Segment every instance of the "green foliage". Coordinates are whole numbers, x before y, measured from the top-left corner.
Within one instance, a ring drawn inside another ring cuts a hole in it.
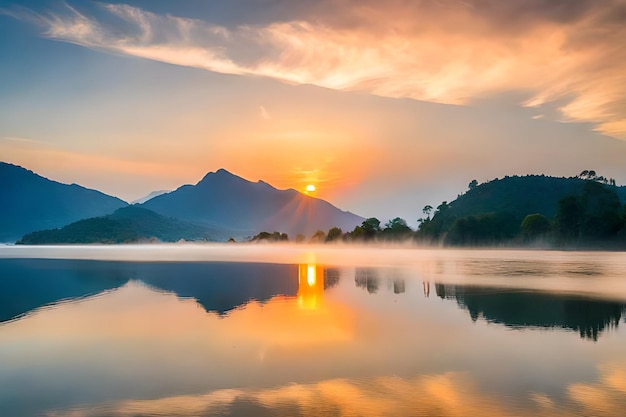
[[[328,233],[326,236],[325,241],[327,242],[331,242],[339,240],[342,237],[343,233],[342,229],[338,227],[334,227],[330,229],[329,229]]]
[[[428,217],[426,219],[422,219],[417,231],[416,236],[419,239],[432,242],[437,242],[452,225],[456,219],[456,216],[449,214],[449,204],[444,200],[437,208],[432,218]]]
[[[468,185],[469,190],[471,190],[475,189],[478,185],[478,183],[476,179],[473,179]]]
[[[326,234],[324,231],[320,230],[319,230],[315,232],[311,238],[311,242],[317,243],[324,242],[326,238]]]
[[[452,245],[492,245],[497,244],[515,237],[519,230],[518,223],[513,215],[509,213],[491,213],[486,215],[472,216],[472,215],[458,219],[453,223],[444,240],[444,243]]]
[[[568,240],[584,238],[605,238],[623,227],[624,217],[615,212],[621,198],[623,204],[626,199],[626,187],[607,187],[603,185],[604,179],[592,171],[587,171],[583,177],[565,178],[546,177],[542,175],[506,177],[478,185],[448,204],[444,202],[437,209],[432,217],[428,216],[420,221],[416,237],[425,242],[444,242],[452,244],[467,244],[471,241],[478,242],[503,240],[510,235],[514,224],[516,229],[511,238],[514,239],[521,234],[530,239],[531,228],[524,235],[520,226],[528,214],[539,214],[548,219],[554,218],[554,235],[561,240]],[[488,229],[489,220],[483,217],[493,213],[499,216],[506,212],[510,221],[504,223],[505,231],[498,239],[483,230]],[[543,219],[540,230],[546,230],[546,223]],[[473,237],[470,231],[474,231],[478,234]],[[553,233],[545,232],[549,238]]]
[[[279,242],[283,242],[289,240],[287,233],[281,233],[276,231],[271,233],[267,232],[261,232],[253,237],[250,241],[258,241]]]
[[[212,231],[205,227],[196,225],[165,217],[146,209],[134,205],[116,210],[112,215],[81,220],[70,224],[62,228],[38,231],[26,235],[16,243],[23,244],[78,244],[101,243],[107,244],[128,243],[156,240],[166,242],[173,242],[181,239],[190,240],[212,240]]]
[[[380,221],[376,218],[369,218],[362,222],[361,229],[362,227],[363,231],[365,239],[371,239],[375,237],[381,230],[380,225]]]
[[[567,196],[559,200],[557,210],[554,219],[554,228],[558,240],[566,242],[573,241],[605,239],[616,235],[624,224],[624,220],[618,195],[614,189],[593,181],[586,181],[581,194]]]
[[[405,239],[411,236],[414,231],[409,227],[404,219],[397,217],[385,223],[385,229],[382,230],[382,235],[385,239],[398,240]]]
[[[536,213],[534,214],[530,214],[525,217],[520,226],[521,231],[523,236],[526,240],[531,240],[547,236],[550,231],[551,227],[550,220],[541,214]]]

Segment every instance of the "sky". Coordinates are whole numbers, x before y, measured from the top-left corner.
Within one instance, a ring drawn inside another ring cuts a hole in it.
[[[480,183],[509,175],[541,174],[570,177],[588,168],[626,185],[626,0],[386,0],[242,0],[220,1],[176,0],[66,1],[0,0],[0,158],[61,182],[76,183],[131,201],[157,190],[169,190],[199,181],[206,173],[223,168],[252,181],[263,180],[281,189],[293,188],[304,192],[308,183],[317,186],[313,195],[360,215],[385,220],[399,215],[415,228],[423,206],[454,200],[474,178]]]

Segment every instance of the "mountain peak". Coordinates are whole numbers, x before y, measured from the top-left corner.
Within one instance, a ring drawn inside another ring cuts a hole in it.
[[[267,230],[278,231],[295,235],[300,233],[313,234],[316,230],[327,229],[336,226],[349,231],[364,220],[358,216],[341,211],[326,201],[308,197],[294,190],[279,190],[263,180],[253,182],[231,173],[224,169],[220,170],[206,174],[204,178],[194,186],[188,186],[143,203],[146,207],[160,214],[199,224],[219,225],[230,229],[252,234]]]
[[[212,179],[237,179],[245,181],[248,181],[234,174],[223,168],[221,168],[214,172],[209,172],[200,180],[198,184],[203,183],[207,180]]]

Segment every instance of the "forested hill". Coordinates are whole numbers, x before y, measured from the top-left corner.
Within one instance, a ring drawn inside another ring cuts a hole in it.
[[[225,241],[228,237],[228,232],[224,230],[198,225],[172,218],[165,217],[147,209],[133,205],[119,209],[110,215],[86,219],[75,222],[59,229],[44,230],[30,233],[24,236],[16,244],[76,244],[99,243],[131,243],[155,240],[165,242],[172,242],[180,240],[207,241]]]
[[[555,242],[580,244],[606,242],[622,238],[626,213],[626,187],[614,185],[614,181],[594,176],[590,177],[559,178],[535,175],[506,177],[478,185],[475,181],[470,182],[469,190],[450,203],[442,202],[430,217],[432,206],[424,207],[426,218],[422,219],[417,235],[418,239],[456,245],[487,245],[540,238]]]
[[[539,213],[549,218],[553,217],[556,211],[558,202],[562,197],[581,193],[584,185],[588,180],[573,177],[567,178],[561,178],[538,175],[530,175],[526,176],[511,176],[493,180],[473,187],[448,205],[448,214],[458,218],[470,215],[476,215],[499,212],[506,212],[521,220],[528,214]],[[626,187],[606,186],[616,191],[622,203],[626,203]]]

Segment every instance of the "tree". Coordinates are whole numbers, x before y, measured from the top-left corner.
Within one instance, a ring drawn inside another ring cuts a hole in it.
[[[361,228],[363,229],[364,236],[366,240],[372,239],[381,231],[380,226],[380,222],[377,218],[371,217],[373,218],[369,218],[362,222]]]
[[[356,241],[364,240],[365,236],[365,234],[362,227],[360,226],[355,226],[354,231],[348,233],[343,237],[347,240]]]
[[[582,199],[578,196],[574,195],[563,197],[558,203],[554,219],[555,233],[563,240],[572,240],[581,237],[581,229],[582,219],[584,212],[584,207]]]
[[[325,232],[321,230],[319,230],[315,232],[311,238],[311,242],[315,242],[315,243],[324,241],[326,236]]]
[[[272,233],[266,232],[261,232],[253,237],[251,240],[254,241],[258,241],[265,240],[269,242],[289,241],[288,235],[285,233],[281,233],[276,231]]]
[[[468,187],[470,191],[471,190],[475,189],[478,185],[478,183],[476,179],[474,179],[469,183]]]
[[[550,230],[550,222],[548,218],[541,214],[530,214],[525,217],[520,226],[523,235],[525,239],[530,240],[539,238],[548,234]]]
[[[382,232],[387,238],[396,239],[400,239],[405,238],[412,234],[413,230],[409,227],[404,219],[397,217],[385,223],[385,228]]]
[[[335,241],[341,238],[343,234],[343,232],[341,228],[337,227],[332,227],[334,228],[329,229],[328,233],[325,239],[326,242],[330,242]]]

